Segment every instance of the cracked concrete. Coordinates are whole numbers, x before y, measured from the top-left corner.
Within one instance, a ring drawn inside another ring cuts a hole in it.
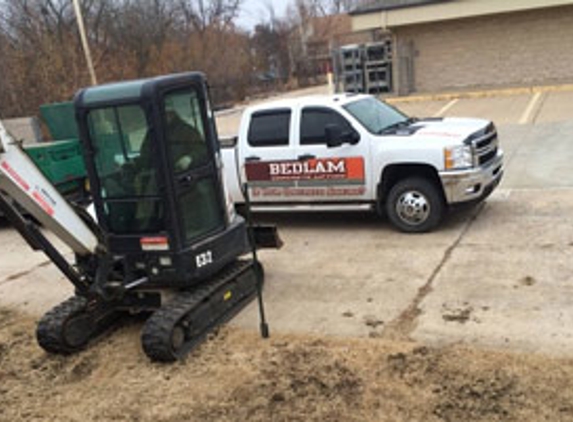
[[[36,270],[45,267],[49,266],[52,262],[48,260],[45,261],[40,263],[31,268],[24,271],[18,272],[14,274],[10,275],[5,278],[0,280],[0,285],[6,284],[12,281],[18,280],[19,278],[27,276]]]
[[[422,312],[421,305],[424,300],[433,290],[433,284],[436,279],[449,261],[453,253],[470,229],[483,207],[481,203],[473,212],[473,214],[464,225],[458,236],[455,240],[445,251],[443,257],[430,275],[427,281],[418,291],[418,293],[409,306],[395,319],[388,324],[382,334],[382,337],[394,340],[401,340],[405,341],[411,339],[410,335],[416,328],[418,319]]]

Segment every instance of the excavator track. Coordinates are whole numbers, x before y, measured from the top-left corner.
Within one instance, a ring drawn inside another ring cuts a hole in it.
[[[181,292],[169,303],[156,311],[146,322],[143,328],[141,337],[143,349],[151,360],[164,362],[172,362],[182,358],[201,342],[213,328],[227,321],[253,299],[257,291],[257,270],[262,275],[262,267],[252,261],[236,261],[218,274],[195,290]]]
[[[117,311],[104,305],[89,302],[86,298],[79,296],[73,296],[55,307],[42,317],[37,326],[36,335],[39,345],[48,352],[60,354],[71,354],[81,350],[94,338],[110,327],[120,315]]]

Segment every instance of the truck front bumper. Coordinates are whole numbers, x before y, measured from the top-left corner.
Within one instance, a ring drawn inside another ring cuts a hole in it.
[[[444,171],[439,173],[446,199],[449,204],[455,204],[464,203],[472,201],[478,202],[484,199],[491,194],[491,193],[500,182],[503,175],[503,159],[504,155],[502,150],[498,149],[496,157],[489,163],[481,167],[457,171]]]

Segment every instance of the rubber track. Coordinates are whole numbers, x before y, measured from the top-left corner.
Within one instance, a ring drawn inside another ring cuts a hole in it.
[[[82,347],[77,348],[71,347],[65,342],[62,336],[62,328],[68,319],[85,311],[87,304],[87,300],[79,296],[73,296],[55,307],[48,312],[42,317],[37,326],[36,335],[37,340],[40,346],[48,352],[62,354],[70,354],[79,351]]]
[[[183,292],[177,295],[171,302],[157,310],[146,322],[143,328],[141,337],[143,349],[148,357],[154,361],[173,362],[183,357],[196,345],[200,342],[211,328],[211,324],[204,327],[199,335],[188,340],[179,351],[173,350],[171,342],[172,333],[177,323],[194,310],[213,294],[213,293],[253,265],[251,261],[238,261],[199,288],[190,292]]]

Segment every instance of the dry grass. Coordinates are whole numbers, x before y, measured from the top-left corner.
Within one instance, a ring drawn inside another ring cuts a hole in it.
[[[140,322],[133,321],[79,355],[67,357],[46,355],[36,344],[34,337],[35,321],[11,311],[0,310],[0,420],[116,421],[378,421],[500,421],[573,420],[573,361],[536,356],[501,353],[457,347],[435,349],[412,344],[370,339],[359,340],[275,335],[268,341],[261,340],[257,334],[232,328],[224,329],[193,353],[185,362],[169,365],[151,364],[140,350],[139,339]]]

